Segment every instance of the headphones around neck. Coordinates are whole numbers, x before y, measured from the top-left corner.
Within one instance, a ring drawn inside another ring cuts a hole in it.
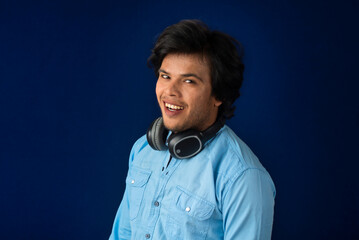
[[[146,134],[149,145],[155,150],[163,151],[169,149],[171,156],[179,159],[183,159],[192,157],[199,153],[203,149],[206,142],[215,136],[218,131],[222,128],[224,124],[224,120],[218,120],[211,126],[206,130],[202,132],[197,130],[191,129],[176,133],[172,133],[167,140],[168,133],[170,132],[164,127],[162,116],[153,121]],[[168,148],[166,144],[166,138],[168,145]]]

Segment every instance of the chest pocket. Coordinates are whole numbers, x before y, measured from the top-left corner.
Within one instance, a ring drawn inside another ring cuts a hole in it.
[[[175,201],[177,209],[183,213],[188,215],[201,221],[208,219],[212,214],[214,210],[215,206],[211,203],[197,196],[190,193],[181,187],[177,186],[175,197]]]
[[[191,193],[179,186],[177,186],[174,192],[173,199],[173,204],[171,208],[170,213],[168,217],[168,221],[171,226],[170,230],[173,237],[177,237],[177,239],[204,239],[207,234],[212,215],[215,208],[215,205]]]
[[[135,167],[132,167],[126,179],[126,184],[128,188],[129,194],[129,211],[130,219],[133,220],[137,217],[143,198],[147,183],[151,174],[151,171],[146,170]]]

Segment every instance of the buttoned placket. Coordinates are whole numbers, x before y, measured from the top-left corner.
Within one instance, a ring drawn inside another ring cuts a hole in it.
[[[161,206],[161,202],[164,196],[164,191],[169,180],[173,173],[180,163],[181,161],[171,157],[171,156],[167,155],[160,170],[160,176],[158,186],[159,186],[157,194],[155,194],[154,198],[151,204],[152,206],[151,205],[152,210],[151,211],[152,215],[151,222],[151,232],[149,231],[145,234],[145,238],[148,239],[152,237],[154,229],[155,229],[155,224],[159,218]]]

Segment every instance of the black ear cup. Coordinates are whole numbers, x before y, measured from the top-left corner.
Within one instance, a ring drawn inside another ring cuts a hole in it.
[[[166,144],[165,144],[168,133],[168,131],[164,126],[162,117],[160,117],[155,120],[152,123],[147,132],[147,140],[149,144],[153,149],[158,150],[166,150],[167,148]]]
[[[189,158],[199,153],[203,148],[202,138],[202,134],[198,131],[194,130],[188,130],[183,132],[172,134],[171,135],[168,140],[168,147],[171,154],[173,156],[179,159]]]
[[[199,153],[203,148],[206,142],[210,139],[214,137],[224,124],[224,122],[218,119],[213,125],[203,132],[191,129],[181,132],[176,133],[172,133],[167,140],[168,144],[168,148],[171,155],[172,156],[179,159],[183,159],[192,157]],[[162,116],[153,121],[147,132],[147,140],[150,146],[155,150],[166,150],[167,148],[166,142],[167,136],[169,132],[164,126]]]

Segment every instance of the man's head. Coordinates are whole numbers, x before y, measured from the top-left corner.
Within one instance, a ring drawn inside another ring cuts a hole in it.
[[[213,124],[217,117],[228,119],[233,116],[234,108],[232,105],[239,96],[239,90],[242,83],[244,66],[242,62],[242,57],[235,46],[240,44],[231,37],[221,32],[209,30],[205,24],[197,20],[185,20],[168,27],[162,32],[157,41],[148,60],[149,64],[153,67],[158,79],[156,90],[157,97],[162,111],[166,127],[175,131],[181,131],[190,128],[194,128],[200,130]],[[187,83],[193,87],[191,88],[183,83]],[[169,91],[169,84],[173,85]],[[172,104],[175,109],[170,109]],[[169,99],[168,103],[163,99]],[[193,105],[195,103],[200,105]]]

